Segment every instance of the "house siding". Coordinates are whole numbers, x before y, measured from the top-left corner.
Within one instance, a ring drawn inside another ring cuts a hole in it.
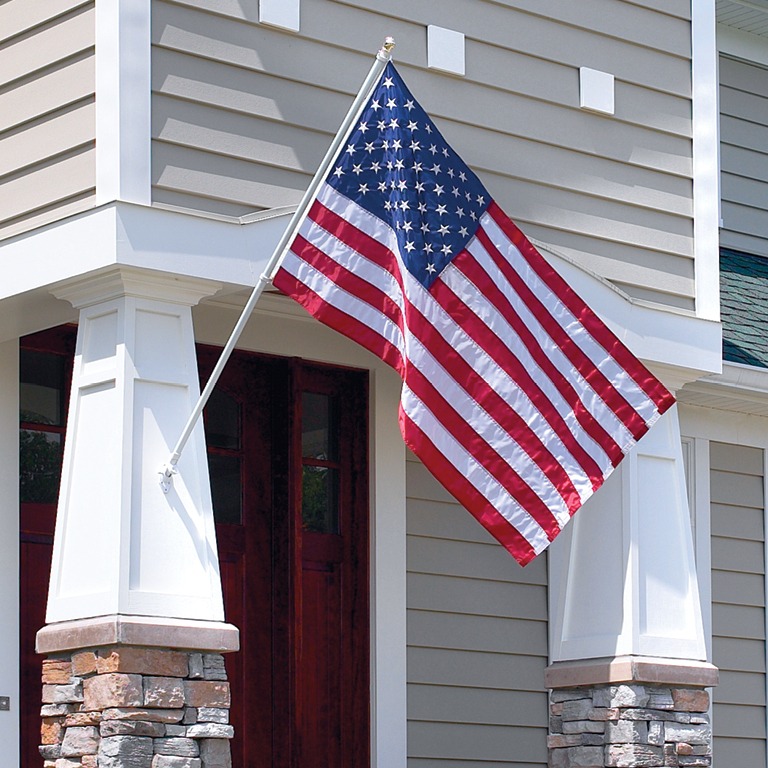
[[[412,455],[407,464],[408,760],[409,768],[465,768],[470,766],[527,768],[547,765],[548,699],[543,679],[547,660],[547,608],[546,555],[542,555],[523,570],[434,479]]]
[[[95,191],[94,40],[94,3],[75,0],[49,0],[31,3],[20,0],[11,0],[0,6],[0,238],[11,236],[92,206]]]
[[[714,763],[719,766],[748,766],[756,768],[766,767],[766,742],[765,545],[763,453],[761,449],[714,442],[710,444],[711,490],[713,663],[720,669],[720,684],[713,691]]]
[[[721,179],[722,213],[721,246],[757,255],[768,256],[768,70],[762,66],[720,56],[720,83]]]
[[[529,235],[556,248],[637,297],[691,309],[694,297],[691,188],[690,7],[681,0],[659,0],[649,4],[596,0],[577,4],[523,0],[507,2],[444,0],[437,18],[433,5],[425,2],[301,0],[301,32],[292,34],[257,23],[257,3],[222,4],[207,0],[152,0],[153,201],[232,215],[298,202],[385,35],[397,39],[396,60],[410,87],[464,159],[477,170],[491,193]],[[466,34],[466,78],[441,75],[426,69],[426,24],[435,22]],[[579,66],[601,69],[616,76],[616,116],[611,118],[579,110]]]

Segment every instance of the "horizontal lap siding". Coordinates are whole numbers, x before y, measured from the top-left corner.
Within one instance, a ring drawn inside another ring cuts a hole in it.
[[[636,296],[691,309],[693,305],[689,13],[686,2],[658,0],[651,4],[605,0],[575,4],[526,0],[507,2],[441,0],[439,15],[433,3],[398,0],[301,0],[301,31],[296,35],[258,24],[255,3],[217,3],[212,0],[153,0],[153,199],[158,202],[235,215],[298,202],[385,35],[397,38],[396,60],[408,84],[459,153],[476,169],[495,198],[529,235],[548,244]],[[431,22],[466,33],[466,78],[447,77],[426,69],[425,26]],[[579,110],[578,66],[590,66],[616,75],[616,117],[608,118]]]
[[[543,676],[547,660],[547,595],[545,554],[523,569],[443,490],[420,463],[411,457],[407,474],[408,516],[408,768],[532,768],[546,765],[547,699]]]
[[[88,208],[93,204],[95,183],[94,48],[94,3],[75,0],[50,0],[43,2],[12,0],[0,6],[0,237],[8,237]]]
[[[721,56],[720,65],[721,157],[722,214],[721,246],[768,257],[768,69]]]
[[[764,521],[763,450],[741,446],[711,443],[712,616],[713,628],[713,661],[720,669],[720,684],[714,691],[713,729],[715,762],[719,766],[748,766],[757,768],[766,767],[766,687]]]

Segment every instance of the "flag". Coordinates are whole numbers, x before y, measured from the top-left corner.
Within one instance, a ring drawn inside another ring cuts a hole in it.
[[[492,199],[477,177],[449,146],[389,62],[340,150],[272,281],[276,287],[303,305],[314,317],[366,347],[398,371],[403,381],[398,420],[405,443],[453,496],[523,565],[545,549],[577,510],[595,492],[641,436],[674,401],[672,396],[561,278]]]

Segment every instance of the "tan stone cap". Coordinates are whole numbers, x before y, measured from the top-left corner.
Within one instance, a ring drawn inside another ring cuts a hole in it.
[[[224,653],[239,650],[239,630],[233,625],[221,622],[140,616],[110,615],[99,617],[61,622],[45,626],[37,633],[36,649],[39,654],[46,654],[79,649],[121,645],[168,648],[182,650]]]
[[[545,669],[545,685],[551,689],[620,683],[643,683],[665,685],[700,687],[712,687],[718,685],[719,673],[717,667],[705,661],[627,655],[618,657],[556,662]]]

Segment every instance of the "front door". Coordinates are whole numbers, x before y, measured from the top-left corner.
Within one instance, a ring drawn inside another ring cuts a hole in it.
[[[367,374],[295,360],[235,352],[204,413],[227,620],[241,629],[241,652],[225,657],[232,689],[233,765],[251,768],[365,768],[369,763],[369,666],[367,442]],[[52,539],[75,329],[63,328],[26,338],[21,345],[21,531],[22,768],[39,766],[40,658],[34,654],[34,635],[44,622]],[[199,349],[200,374],[205,380],[219,355],[219,348]]]
[[[246,353],[234,354],[204,414],[227,619],[241,628],[241,652],[227,658],[233,693],[233,765],[298,768],[362,768],[369,763],[369,667],[367,441],[367,377],[365,373]],[[215,362],[219,350],[202,349],[199,358],[203,379]]]

